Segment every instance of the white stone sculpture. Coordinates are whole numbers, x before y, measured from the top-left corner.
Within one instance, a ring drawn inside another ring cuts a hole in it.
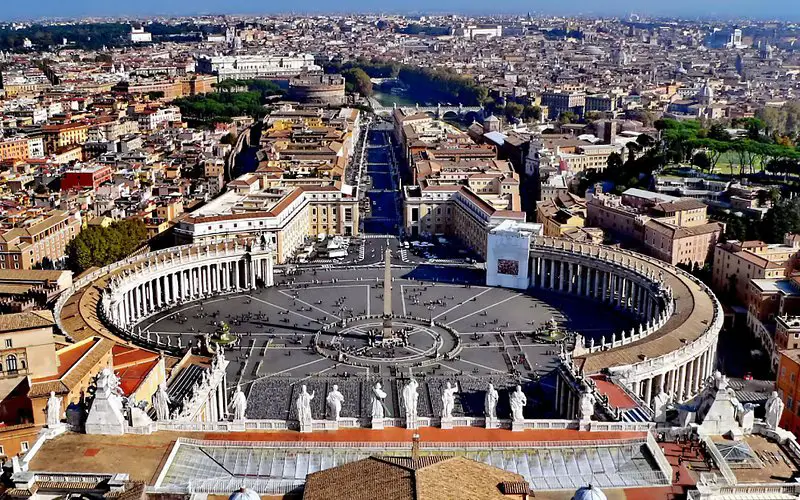
[[[168,395],[165,382],[161,382],[156,392],[153,396],[153,406],[155,410],[157,419],[159,421],[165,421],[169,419],[169,407],[170,399]]]
[[[515,390],[510,396],[510,403],[512,416],[512,420],[519,422],[524,420],[523,411],[524,408],[527,404],[527,399],[524,393],[523,393],[520,385],[517,385]]]
[[[765,420],[767,427],[771,430],[776,430],[779,426],[780,421],[785,405],[783,401],[780,397],[777,391],[773,391],[765,404]]]
[[[586,421],[591,420],[594,415],[595,407],[595,398],[591,391],[586,387],[581,394],[579,412],[580,410],[579,420]]]
[[[489,383],[485,396],[485,417],[493,419],[497,418],[496,413],[496,408],[499,398],[498,391],[494,388],[493,384]]]
[[[315,396],[314,392],[308,393],[306,385],[302,385],[300,393],[296,401],[296,405],[298,414],[298,419],[302,428],[311,426],[313,422],[311,407],[311,402]]]
[[[442,400],[442,410],[441,419],[448,419],[452,418],[452,414],[455,402],[455,395],[458,391],[457,387],[453,387],[450,382],[447,382],[445,387],[443,390],[441,398]]]
[[[55,395],[55,392],[51,391],[50,396],[47,403],[47,426],[51,428],[58,427],[61,423],[61,399]]]
[[[326,399],[329,409],[334,421],[338,421],[340,419],[340,415],[342,407],[344,401],[344,397],[338,389],[338,385],[334,384]]]
[[[380,383],[379,382],[375,384],[372,393],[372,411],[371,415],[373,419],[381,419],[385,416],[383,400],[387,397],[387,393],[383,391]]]
[[[658,423],[662,423],[666,422],[667,418],[667,409],[670,402],[670,396],[662,389],[655,397],[653,400],[654,420]]]
[[[244,420],[246,412],[247,406],[247,400],[245,395],[242,391],[240,386],[237,385],[236,391],[233,396],[231,404],[233,408],[234,417],[234,421]]]
[[[417,418],[418,392],[418,384],[415,379],[411,379],[409,383],[403,388],[402,395],[403,403],[405,412],[406,426],[408,428],[416,428]]]
[[[86,422],[85,427],[87,434],[103,434],[120,435],[124,434],[126,422],[123,413],[121,393],[119,386],[119,380],[111,369],[107,367],[101,371],[96,380],[96,389]]]

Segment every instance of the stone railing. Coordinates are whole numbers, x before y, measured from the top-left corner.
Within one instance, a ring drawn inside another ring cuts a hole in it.
[[[127,426],[125,432],[131,434],[148,434],[157,431],[192,432],[244,432],[260,430],[299,430],[299,422],[276,419],[247,419],[240,421],[222,421],[214,422],[175,420],[153,422],[145,426],[137,427]],[[602,422],[598,421],[582,422],[578,420],[560,419],[526,419],[514,425],[517,430],[580,430],[590,432],[649,432],[655,425],[649,422]],[[331,431],[346,428],[370,428],[372,419],[366,418],[342,417],[339,421],[325,420],[312,420],[312,431]],[[452,427],[486,427],[486,418],[479,417],[453,416],[450,420]],[[441,427],[441,417],[417,417],[417,427]],[[405,418],[384,418],[384,427],[406,428]],[[494,419],[495,428],[512,429],[512,419]]]

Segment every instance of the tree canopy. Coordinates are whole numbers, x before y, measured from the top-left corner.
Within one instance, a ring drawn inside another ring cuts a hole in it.
[[[67,246],[67,252],[69,265],[77,274],[93,266],[101,267],[125,258],[142,245],[147,239],[147,231],[144,223],[138,219],[126,219],[114,222],[107,227],[91,226],[81,231]]]

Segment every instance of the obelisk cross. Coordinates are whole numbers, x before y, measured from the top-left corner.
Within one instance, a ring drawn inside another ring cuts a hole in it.
[[[391,265],[391,251],[387,246],[385,253],[384,291],[383,335],[384,339],[393,337],[392,322],[392,288]]]

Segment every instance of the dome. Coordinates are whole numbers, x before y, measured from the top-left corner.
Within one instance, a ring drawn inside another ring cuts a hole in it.
[[[586,54],[596,56],[601,56],[605,54],[605,52],[600,48],[596,46],[590,45],[585,48],[584,51]]]
[[[699,92],[700,97],[706,97],[710,98],[714,96],[713,89],[707,84],[705,84],[700,90],[700,94]]]
[[[606,495],[598,488],[589,485],[589,486],[579,488],[573,497],[573,500],[607,500]]]
[[[258,494],[252,490],[248,488],[242,488],[229,496],[229,500],[261,500]]]

